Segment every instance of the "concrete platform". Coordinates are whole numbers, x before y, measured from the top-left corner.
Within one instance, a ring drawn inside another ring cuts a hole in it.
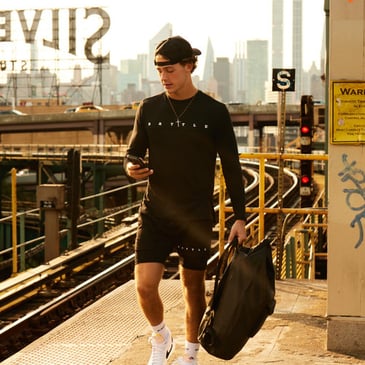
[[[136,300],[133,281],[131,281],[101,299],[11,357],[2,362],[3,365],[105,365],[146,365],[151,351],[148,341],[150,331],[138,306]],[[274,314],[270,316],[256,336],[248,341],[240,353],[231,361],[225,361],[212,357],[203,350],[199,354],[199,365],[234,364],[283,364],[287,365],[320,364],[365,364],[365,358],[334,353],[326,350],[326,317],[327,283],[323,281],[307,281],[285,280],[276,282],[277,294],[277,304]],[[165,302],[166,322],[173,332],[176,348],[170,360],[169,365],[182,354],[184,341],[184,328],[183,324],[184,308],[181,296],[180,281],[162,281],[161,292]],[[207,282],[207,288],[212,287],[212,282]]]
[[[256,336],[248,341],[242,350],[234,359],[226,361],[215,358],[208,354],[204,350],[200,351],[199,360],[199,365],[234,364],[246,365],[257,364],[274,364],[297,365],[309,364],[313,365],[322,364],[365,364],[365,358],[344,355],[326,351],[326,327],[327,283],[323,281],[308,281],[287,280],[276,282],[276,294],[277,304],[274,314],[270,316]],[[136,338],[121,356],[116,360],[111,365],[118,365],[147,364],[150,352],[148,341],[149,332]],[[166,321],[172,331],[177,345],[169,363],[182,354],[184,341],[183,312],[184,308],[181,300],[175,308],[166,308]]]

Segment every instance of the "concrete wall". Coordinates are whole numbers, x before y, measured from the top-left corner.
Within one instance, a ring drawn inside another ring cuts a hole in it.
[[[329,169],[328,178],[329,218],[328,285],[328,331],[327,346],[329,350],[351,354],[365,353],[365,202],[365,160],[364,141],[357,144],[351,143],[329,144]],[[365,38],[365,2],[361,0],[329,0],[329,73],[328,77],[330,91],[332,81],[365,81],[365,74],[364,42]],[[360,124],[365,125],[365,108],[360,108],[357,117]],[[332,112],[328,120],[331,128],[336,127],[338,122]],[[328,105],[330,112],[336,104],[330,94]],[[365,94],[358,97],[365,102]],[[331,132],[328,139],[331,141]],[[360,138],[364,140],[364,135]]]

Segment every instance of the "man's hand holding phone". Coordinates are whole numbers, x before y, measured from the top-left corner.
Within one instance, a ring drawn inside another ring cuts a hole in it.
[[[146,178],[153,173],[153,170],[149,169],[142,157],[131,155],[128,154],[126,157],[127,161],[128,161],[126,166],[128,175],[135,179],[144,179]]]
[[[140,157],[132,155],[127,155],[127,157],[126,157],[128,161],[133,163],[135,165],[139,165],[141,169],[142,168],[146,167],[145,161]]]

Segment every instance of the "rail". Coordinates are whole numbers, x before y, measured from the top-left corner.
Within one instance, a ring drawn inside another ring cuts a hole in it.
[[[123,144],[122,145],[110,144],[78,144],[76,145],[72,144],[68,145],[28,144],[0,144],[0,158],[5,159],[29,159],[42,160],[51,158],[55,160],[63,160],[67,159],[67,152],[71,149],[79,150],[83,160],[90,160],[95,161],[99,160],[116,161],[123,161],[126,153],[127,145]]]

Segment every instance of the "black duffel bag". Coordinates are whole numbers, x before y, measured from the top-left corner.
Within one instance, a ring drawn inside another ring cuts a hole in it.
[[[213,293],[200,325],[198,339],[203,348],[211,355],[226,360],[232,359],[243,347],[250,337],[254,336],[262,326],[268,316],[273,313],[275,306],[275,276],[270,241],[266,238],[258,245],[252,248],[239,246],[236,239],[229,243],[220,258],[217,267]]]

